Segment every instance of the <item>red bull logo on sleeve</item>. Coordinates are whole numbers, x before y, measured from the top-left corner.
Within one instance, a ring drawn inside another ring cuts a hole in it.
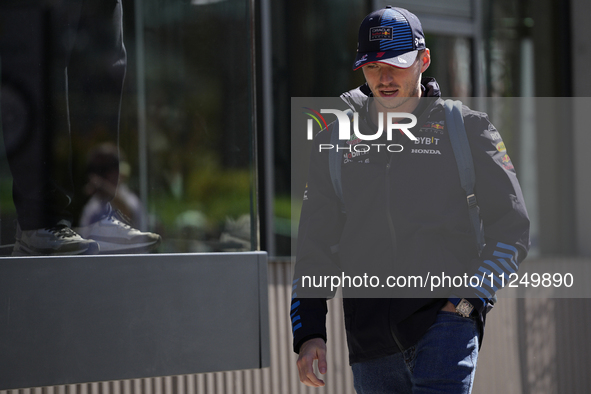
[[[513,170],[514,168],[514,167],[508,154],[505,154],[502,158],[502,165],[505,169],[509,170]]]

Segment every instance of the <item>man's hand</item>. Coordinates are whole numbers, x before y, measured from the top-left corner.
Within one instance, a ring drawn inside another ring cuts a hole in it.
[[[321,380],[314,374],[313,367],[314,360],[318,360],[318,369],[321,374],[325,374],[327,369],[326,354],[326,345],[323,339],[319,338],[314,338],[307,341],[301,346],[297,363],[300,381],[306,385],[312,387],[320,387],[325,385],[324,381]]]
[[[456,308],[452,302],[451,301],[447,301],[447,302],[441,310],[443,311],[456,312]]]

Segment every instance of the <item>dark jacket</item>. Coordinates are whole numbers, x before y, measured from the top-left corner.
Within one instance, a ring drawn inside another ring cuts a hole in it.
[[[350,289],[342,289],[350,364],[392,354],[414,345],[435,321],[436,315],[451,296],[467,297],[475,307],[475,316],[483,330],[486,311],[496,290],[501,287],[498,280],[489,283],[485,276],[492,273],[498,277],[514,272],[525,257],[529,246],[529,222],[518,180],[499,134],[489,121],[487,115],[464,106],[462,111],[474,162],[476,177],[475,189],[485,233],[486,246],[479,256],[474,231],[469,218],[465,192],[461,187],[455,159],[445,126],[445,115],[438,85],[433,78],[425,78],[422,82],[424,98],[414,112],[419,122],[411,131],[419,140],[414,142],[401,133],[394,132],[391,141],[385,141],[386,133],[374,143],[385,143],[379,151],[375,147],[368,152],[343,152],[341,170],[344,210],[343,214],[330,177],[328,150],[318,150],[319,145],[330,143],[330,126],[315,137],[310,162],[310,169],[299,226],[291,315],[295,352],[306,339],[317,337],[325,338],[326,299],[334,295],[326,288],[302,288],[302,276],[355,275],[376,274],[384,284],[385,274],[406,275],[446,274],[484,277],[480,286],[456,295],[448,288],[410,298],[382,297],[383,293],[374,293],[380,298],[367,298],[367,292],[352,299]],[[375,128],[367,116],[367,106],[371,91],[364,85],[340,96],[363,121]],[[402,151],[387,152],[388,143],[403,147]],[[351,138],[349,145],[368,143]]]

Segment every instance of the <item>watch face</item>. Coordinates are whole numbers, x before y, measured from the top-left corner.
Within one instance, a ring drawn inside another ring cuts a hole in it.
[[[460,314],[465,317],[469,317],[473,309],[473,307],[467,300],[463,299],[458,303],[456,307],[456,311]]]

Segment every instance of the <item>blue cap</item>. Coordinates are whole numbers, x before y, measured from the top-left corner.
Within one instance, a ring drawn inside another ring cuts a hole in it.
[[[419,50],[426,49],[424,35],[420,21],[414,14],[402,8],[387,6],[388,7],[370,13],[362,22],[359,31],[357,54],[353,68],[356,70],[369,63],[379,62],[402,68],[408,68],[414,63]]]

